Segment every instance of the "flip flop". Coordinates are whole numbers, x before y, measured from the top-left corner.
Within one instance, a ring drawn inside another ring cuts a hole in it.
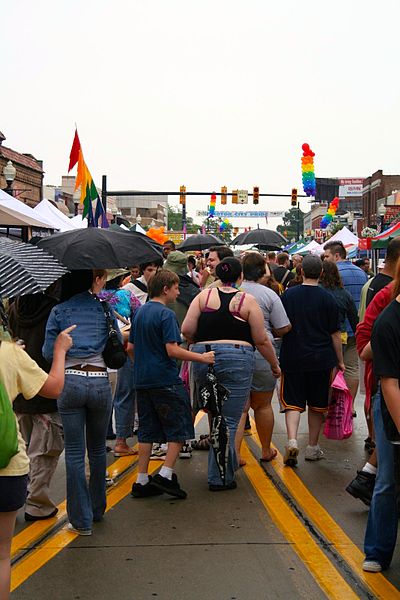
[[[277,450],[275,449],[271,449],[272,453],[270,458],[261,458],[259,459],[261,463],[265,463],[270,462],[277,457]]]

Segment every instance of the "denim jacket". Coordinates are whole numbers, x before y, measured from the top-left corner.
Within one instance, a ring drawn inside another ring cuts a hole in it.
[[[56,306],[52,310],[47,321],[44,345],[42,351],[46,361],[52,361],[55,338],[60,332],[74,324],[78,325],[70,334],[73,340],[73,344],[66,356],[82,358],[102,353],[106,343],[108,335],[107,323],[103,309],[99,300],[89,292],[83,292]],[[119,333],[119,328],[115,317],[111,312],[114,329]]]

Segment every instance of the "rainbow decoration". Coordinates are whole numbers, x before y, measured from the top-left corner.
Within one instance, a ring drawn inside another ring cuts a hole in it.
[[[219,232],[222,233],[227,230],[227,229],[230,224],[229,220],[227,218],[223,220],[219,226]]]
[[[303,155],[301,159],[302,167],[302,174],[303,188],[306,195],[315,197],[316,193],[316,184],[314,168],[314,158],[315,154],[310,148],[309,144],[305,143],[302,145]]]
[[[324,216],[321,221],[320,226],[321,229],[325,229],[331,222],[337,211],[339,204],[339,198],[335,197],[331,202],[328,209],[326,214]]]
[[[211,218],[215,217],[214,216],[216,204],[216,196],[217,195],[213,194],[211,196],[209,208],[209,212],[208,216]]]

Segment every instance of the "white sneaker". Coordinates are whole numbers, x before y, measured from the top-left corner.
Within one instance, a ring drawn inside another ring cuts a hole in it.
[[[90,529],[80,529],[76,528],[70,523],[68,523],[67,526],[67,530],[73,533],[75,533],[82,536],[91,536],[92,534],[92,530]]]
[[[307,445],[305,452],[305,460],[312,461],[316,461],[324,458],[324,453],[319,446],[320,445],[314,446]]]
[[[297,441],[296,439],[289,439],[288,442],[287,446],[285,447],[284,464],[288,466],[296,466],[298,462],[297,459],[299,452]]]
[[[165,460],[166,455],[167,451],[167,444],[154,444],[152,450],[151,457],[150,455],[150,460]]]
[[[363,570],[367,572],[377,573],[382,571],[382,567],[377,561],[369,560],[364,560],[362,567]]]
[[[181,451],[179,453],[179,458],[192,458],[192,446],[189,444],[183,444]]]

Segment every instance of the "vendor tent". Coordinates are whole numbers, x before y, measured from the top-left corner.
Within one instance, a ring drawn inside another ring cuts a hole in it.
[[[0,189],[0,226],[12,226],[16,227],[27,226],[31,226],[40,228],[55,229],[54,225],[37,213],[31,207]]]
[[[79,214],[71,218],[71,222],[78,228],[87,228],[88,226],[88,221],[86,217],[83,220],[81,214]]]
[[[347,252],[348,258],[355,254],[358,247],[359,242],[359,238],[346,227],[344,227],[331,237],[327,242],[336,241],[341,241],[343,244]]]
[[[33,210],[41,217],[53,224],[54,229],[58,229],[61,232],[79,228],[79,226],[75,223],[57,208],[47,199],[43,199]]]
[[[299,250],[298,249],[297,254],[304,255],[311,253],[312,254],[321,255],[323,252],[323,246],[314,240],[311,241],[311,242]]]
[[[384,231],[371,239],[371,247],[374,249],[382,249],[387,248],[389,241],[394,238],[400,235],[400,222],[399,222]]]

